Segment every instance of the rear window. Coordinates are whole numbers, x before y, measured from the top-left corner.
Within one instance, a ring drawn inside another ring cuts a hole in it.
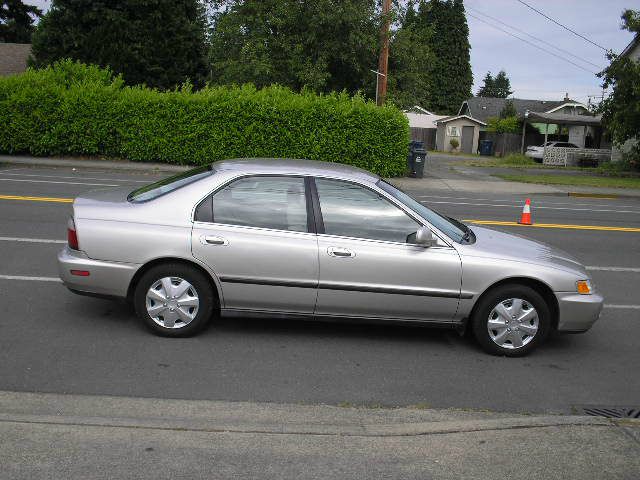
[[[184,186],[199,180],[212,174],[214,171],[211,164],[206,166],[198,167],[171,177],[159,181],[142,187],[131,192],[127,198],[130,202],[143,202],[155,199],[160,196],[176,190]]]

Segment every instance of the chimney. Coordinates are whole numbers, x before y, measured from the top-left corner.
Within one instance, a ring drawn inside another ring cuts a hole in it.
[[[570,99],[567,91],[565,94],[564,101],[569,101]]]

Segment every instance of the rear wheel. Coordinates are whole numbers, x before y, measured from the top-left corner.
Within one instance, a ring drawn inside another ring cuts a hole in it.
[[[550,329],[550,310],[542,296],[532,288],[521,285],[505,285],[494,290],[482,298],[475,311],[472,321],[474,335],[482,348],[489,353],[496,355],[503,355],[513,357],[525,355],[537,347],[546,337]]]
[[[214,309],[215,299],[210,283],[202,273],[194,268],[181,264],[167,264],[153,267],[141,277],[136,287],[134,298],[134,303],[137,314],[154,333],[165,336],[187,336],[195,334],[207,324],[211,317]]]

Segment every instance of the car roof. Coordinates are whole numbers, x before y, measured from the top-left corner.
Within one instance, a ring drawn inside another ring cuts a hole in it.
[[[380,177],[368,171],[355,167],[338,163],[301,159],[255,158],[238,158],[219,161],[212,164],[212,169],[221,173],[226,172],[256,174],[278,174],[322,176],[337,176],[347,179],[362,180],[374,182],[378,181]]]

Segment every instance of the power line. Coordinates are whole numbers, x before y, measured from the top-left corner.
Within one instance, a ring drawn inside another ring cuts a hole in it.
[[[579,33],[564,25],[532,6],[522,0],[516,0],[520,3],[524,5],[542,16],[550,21],[567,30],[577,36],[599,48],[606,52],[609,50],[604,47],[598,44],[586,37]]]
[[[558,58],[592,74],[597,75],[597,72],[595,72],[562,56],[543,48],[536,44],[502,28],[491,23],[471,13],[467,12],[467,14],[475,19],[509,35],[542,51],[557,58]]]
[[[563,49],[540,38],[530,34],[518,28],[508,24],[498,19],[471,7],[468,6],[464,7],[468,10],[472,10],[478,14],[488,18],[505,26],[528,37],[540,42],[550,47],[558,50],[583,62],[591,65],[599,69],[603,69],[604,67],[578,56],[571,52]]]

